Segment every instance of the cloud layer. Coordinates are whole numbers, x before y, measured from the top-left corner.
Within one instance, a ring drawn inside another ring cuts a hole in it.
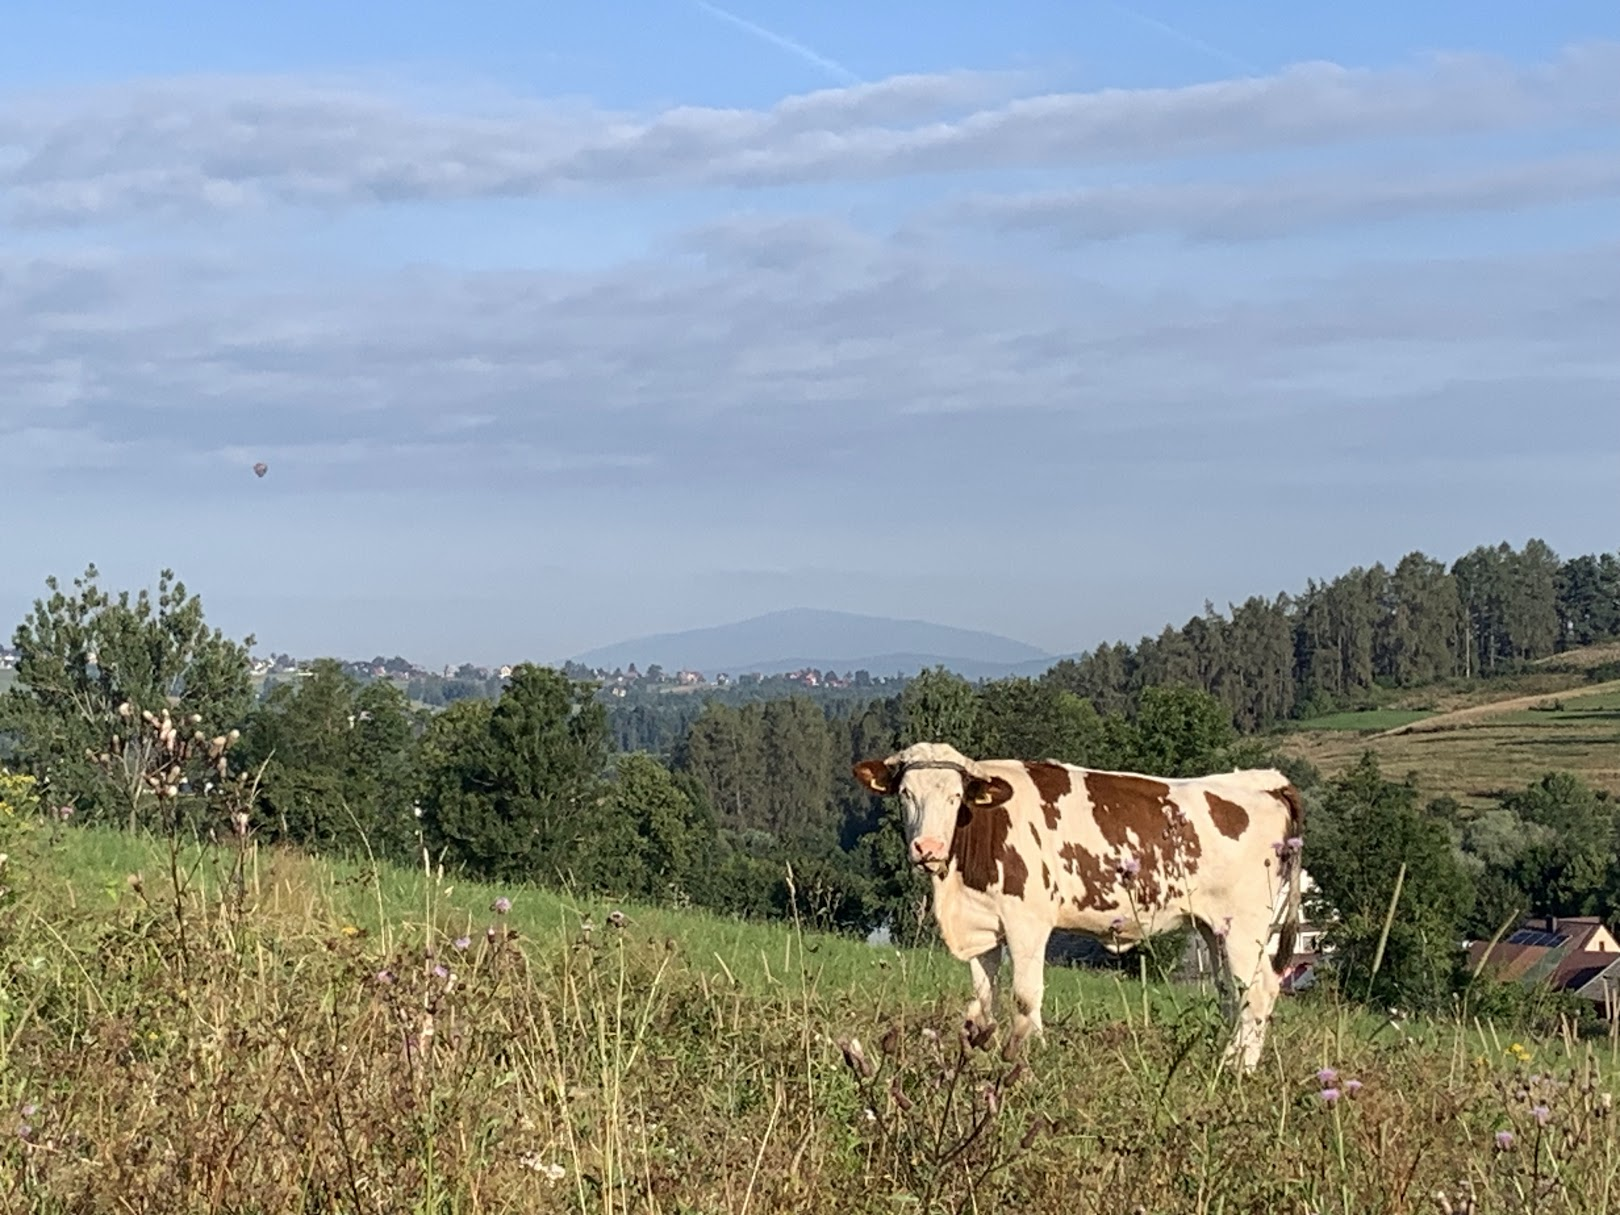
[[[1134,163],[1339,145],[1369,140],[1611,126],[1620,112],[1620,45],[1573,47],[1551,62],[1522,66],[1477,56],[1446,56],[1417,66],[1375,70],[1308,62],[1273,75],[1181,87],[1005,96],[1015,78],[967,72],[909,76],[789,98],[767,110],[680,107],[650,116],[611,113],[579,105],[513,100],[478,111],[433,109],[407,96],[293,79],[222,79],[141,82],[78,93],[12,97],[0,111],[0,189],[15,221],[56,225],[117,216],[286,204],[356,204],[405,200],[531,196],[641,184],[758,187],[1020,168]]]
[[[260,458],[302,503],[298,535],[374,552],[415,493],[478,502],[453,519],[411,516],[471,581],[481,553],[519,549],[560,568],[637,541],[680,570],[778,570],[794,561],[861,571],[904,611],[900,588],[942,585],[930,555],[962,549],[1040,564],[1061,552],[1075,572],[1042,574],[1045,605],[1098,594],[1081,554],[1160,587],[1182,561],[1199,600],[1249,537],[1299,525],[1365,553],[1378,512],[1342,508],[1357,491],[1400,505],[1398,524],[1483,541],[1513,503],[1472,497],[1485,478],[1513,478],[1522,510],[1588,518],[1582,470],[1619,456],[1620,225],[1580,209],[1620,194],[1620,47],[1593,44],[1529,66],[1459,55],[1378,71],[1308,62],[1273,75],[1178,88],[1031,93],[1027,76],[970,72],[907,76],[791,97],[763,110],[684,107],[647,115],[545,99],[454,98],[292,77],[156,80],[5,99],[0,114],[0,477],[65,513],[115,510],[144,478],[187,490],[220,485]],[[566,270],[536,258],[475,270],[448,253],[500,205],[539,230],[559,206],[633,254],[586,256]],[[331,260],[313,235],[338,222],[351,242],[406,216],[407,252]],[[942,618],[1019,631],[987,581]],[[320,503],[343,493],[393,505],[322,522]],[[583,520],[576,549],[560,550],[532,520]],[[1372,558],[1430,538],[1380,533]],[[1026,635],[1057,650],[1095,640],[1052,631]],[[1019,605],[1029,628],[1071,609]],[[622,626],[643,633],[672,623],[647,616]]]

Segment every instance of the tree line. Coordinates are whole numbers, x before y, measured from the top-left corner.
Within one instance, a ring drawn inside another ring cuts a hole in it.
[[[1108,710],[1126,707],[1147,687],[1170,684],[1196,686],[1216,697],[1243,731],[1365,704],[1381,688],[1405,688],[1506,674],[1575,646],[1620,638],[1620,557],[1607,553],[1562,560],[1542,540],[1530,539],[1519,550],[1506,543],[1475,548],[1448,565],[1419,551],[1408,553],[1390,570],[1381,563],[1352,569],[1328,582],[1311,580],[1299,595],[1252,596],[1223,616],[1208,602],[1203,614],[1131,645],[1116,641],[1054,665],[1044,677]]]
[[[969,754],[1044,759],[1181,776],[1242,766],[1277,765],[1307,794],[1306,863],[1336,916],[1342,979],[1353,994],[1422,1006],[1444,1002],[1462,983],[1455,944],[1464,936],[1488,937],[1516,913],[1615,915],[1620,909],[1620,825],[1613,802],[1566,773],[1542,773],[1484,814],[1468,814],[1448,798],[1424,800],[1414,783],[1386,778],[1370,758],[1331,779],[1274,752],[1275,738],[1239,731],[1230,696],[1239,679],[1150,683],[1106,693],[1078,689],[1072,671],[972,683],[940,668],[923,672],[894,691],[817,702],[806,696],[699,702],[664,753],[621,745],[596,685],[548,667],[519,665],[494,696],[461,698],[438,712],[414,706],[396,682],[363,680],[330,659],[256,697],[249,676],[249,647],[206,626],[200,601],[164,571],[155,596],[105,593],[93,568],[66,589],[54,582],[16,632],[17,682],[0,701],[9,760],[37,776],[45,806],[83,822],[150,828],[181,823],[198,834],[238,827],[322,853],[417,862],[425,851],[451,869],[484,879],[565,884],[614,898],[706,907],[726,915],[805,918],[818,926],[862,936],[881,927],[902,943],[929,939],[925,881],[905,863],[895,814],[849,778],[850,764],[923,740],[947,741]],[[194,755],[153,765],[142,724],[197,738]],[[1372,972],[1396,871],[1406,865],[1402,908]]]

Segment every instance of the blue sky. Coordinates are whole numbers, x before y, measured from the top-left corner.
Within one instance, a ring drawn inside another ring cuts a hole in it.
[[[0,62],[0,516],[8,524],[0,619],[19,620],[51,572],[67,578],[94,560],[111,586],[144,586],[171,566],[230,633],[256,633],[260,651],[545,662],[628,637],[807,605],[899,615],[1003,632],[1059,653],[1150,633],[1202,610],[1420,549],[1448,561],[1476,544],[1541,536],[1564,554],[1612,549],[1620,416],[1620,10],[1610,3],[1293,6],[1119,0],[1003,3],[395,3],[4,5]]]

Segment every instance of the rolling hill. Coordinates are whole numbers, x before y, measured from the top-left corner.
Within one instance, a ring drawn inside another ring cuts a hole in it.
[[[632,639],[576,655],[573,660],[593,668],[624,668],[633,663],[643,670],[655,663],[668,670],[691,669],[710,674],[776,674],[810,667],[843,671],[866,670],[875,675],[909,674],[938,664],[969,678],[994,678],[1009,674],[1039,674],[1060,657],[998,634],[931,623],[817,609],[789,609],[717,626]]]

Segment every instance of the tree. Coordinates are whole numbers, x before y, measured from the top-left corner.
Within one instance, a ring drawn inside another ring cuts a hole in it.
[[[607,815],[591,849],[596,868],[589,876],[592,885],[646,900],[682,902],[704,900],[704,876],[710,864],[717,837],[711,810],[691,779],[674,775],[650,755],[632,754],[619,758],[607,790]]]
[[[1017,676],[984,684],[979,691],[977,752],[984,758],[1015,758],[1033,761],[1048,759],[1100,766],[1112,761],[1106,745],[1104,722],[1090,702],[1051,683]]]
[[[1306,813],[1305,860],[1325,902],[1338,911],[1339,921],[1326,933],[1336,952],[1334,967],[1347,995],[1416,1010],[1437,1008],[1449,997],[1458,966],[1461,928],[1472,908],[1472,887],[1443,821],[1420,810],[1414,784],[1385,780],[1374,755],[1367,751],[1357,765],[1327,785],[1321,803]],[[1385,920],[1404,864],[1401,892],[1376,975],[1373,969]]]
[[[128,745],[143,714],[170,711],[187,732],[214,738],[241,724],[252,703],[248,653],[253,637],[236,644],[206,625],[201,601],[166,569],[160,573],[155,600],[144,588],[133,597],[125,590],[112,597],[98,585],[99,571],[91,564],[66,594],[53,576],[46,580],[50,598],[37,601],[15,633],[17,683],[0,701],[0,723],[17,737],[18,759],[41,779],[53,804],[73,804],[86,822],[121,817],[133,830],[156,806],[141,781],[139,747]],[[206,763],[182,777],[201,776]]]
[[[971,684],[941,665],[921,672],[905,685],[901,695],[901,711],[902,721],[900,743],[902,747],[921,742],[940,742],[949,744],[965,754],[971,754],[977,750],[979,741],[979,702]]]
[[[1200,775],[1231,766],[1227,761],[1237,738],[1228,710],[1209,693],[1187,687],[1157,687],[1144,689],[1137,718],[1125,737],[1126,754],[1122,761],[1144,772],[1171,777]]]
[[[556,671],[526,663],[516,667],[498,702],[464,701],[450,707],[424,738],[421,784],[424,829],[435,847],[477,876],[540,880],[571,875],[582,859],[580,850],[602,824],[605,801],[598,781],[607,757],[607,734],[604,708],[592,698],[593,686],[571,681]]]
[[[1504,809],[1532,828],[1525,843],[1505,868],[1506,875],[1528,896],[1534,911],[1554,915],[1591,915],[1607,911],[1606,893],[1614,854],[1616,819],[1612,803],[1602,799],[1575,774],[1550,771],[1504,802]]]
[[[362,685],[333,659],[321,659],[297,683],[277,686],[251,717],[243,737],[242,757],[249,766],[266,765],[259,804],[263,831],[323,851],[407,859],[415,852],[418,824],[413,813],[414,722],[408,702],[396,686],[385,680]]]

